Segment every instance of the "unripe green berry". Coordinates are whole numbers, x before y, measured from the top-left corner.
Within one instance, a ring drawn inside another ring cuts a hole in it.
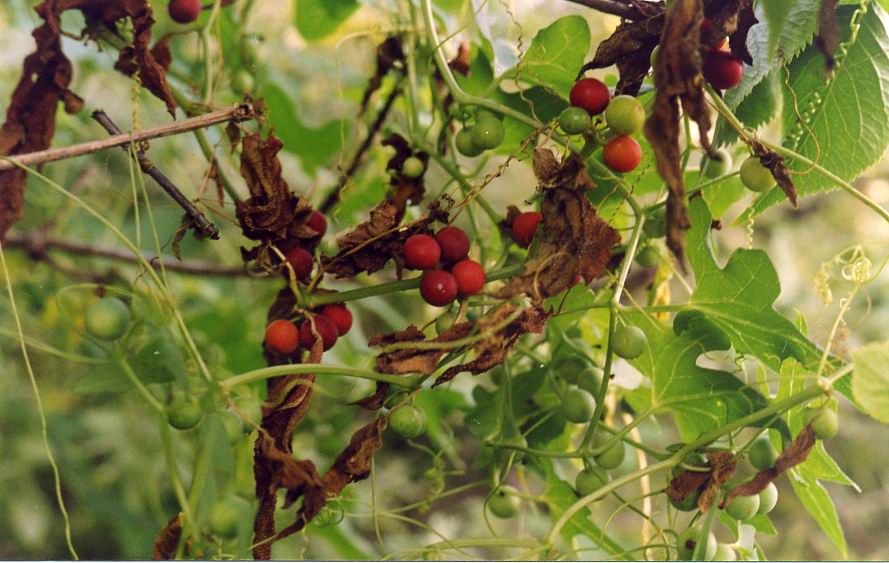
[[[609,481],[607,473],[597,468],[585,468],[578,473],[575,480],[575,488],[580,496],[587,496],[600,488]]]
[[[818,408],[807,408],[805,414],[805,420],[806,424],[811,426],[817,437],[822,440],[830,439],[836,435],[838,431],[838,418],[835,411],[826,406]]]
[[[389,426],[392,430],[406,439],[414,439],[425,433],[427,422],[425,413],[414,405],[407,404],[396,407],[389,415]]]
[[[604,112],[605,119],[610,129],[616,134],[621,135],[625,134],[628,135],[633,134],[639,131],[643,128],[646,116],[644,107],[635,97],[627,95],[620,95],[612,99]]]
[[[455,144],[458,151],[463,155],[469,157],[474,157],[480,155],[484,150],[484,148],[476,145],[473,139],[473,127],[465,127],[455,135]]]
[[[751,465],[758,470],[766,469],[774,466],[778,456],[778,453],[773,446],[768,436],[763,435],[756,438],[751,445],[748,451],[748,455]]]
[[[734,518],[741,521],[747,520],[756,515],[760,505],[760,500],[758,495],[750,496],[737,496],[732,498],[730,502],[726,505],[725,509],[728,514]]]
[[[763,166],[758,157],[752,156],[746,159],[742,164],[740,168],[740,179],[743,185],[752,191],[759,192],[764,192],[774,187],[776,182],[770,171],[764,166]]]
[[[596,404],[593,396],[588,392],[576,387],[571,387],[563,394],[560,410],[563,417],[570,422],[579,423],[585,423],[590,421],[594,412]]]
[[[700,168],[703,176],[711,179],[718,178],[728,173],[732,166],[732,158],[730,153],[722,148],[717,151],[718,158],[712,159],[705,153],[701,160]]]
[[[618,356],[625,359],[633,359],[638,357],[644,352],[647,345],[647,338],[644,332],[638,327],[631,325],[624,325],[616,329],[612,337],[612,350]]]
[[[409,178],[416,178],[421,176],[425,170],[425,166],[421,159],[414,156],[410,156],[402,164],[402,175]]]
[[[588,130],[592,125],[592,121],[591,116],[583,109],[578,107],[570,106],[562,111],[559,116],[559,125],[565,133],[573,135],[582,133]]]
[[[513,494],[516,492],[514,488],[507,486],[500,486],[488,500],[488,508],[494,516],[504,519],[513,517],[518,513],[521,503],[521,499]]]
[[[778,500],[778,490],[774,483],[769,483],[768,486],[759,493],[760,504],[756,514],[766,514],[772,511],[776,505]]]

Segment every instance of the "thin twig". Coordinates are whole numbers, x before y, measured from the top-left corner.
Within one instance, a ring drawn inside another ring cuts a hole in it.
[[[97,245],[61,239],[50,236],[40,229],[25,233],[9,232],[4,243],[6,247],[23,249],[36,259],[43,259],[48,251],[53,250],[80,256],[93,256],[131,263],[139,262],[138,256],[126,250],[106,245]],[[243,266],[226,266],[204,261],[178,261],[172,258],[166,257],[162,259],[166,269],[186,274],[209,276],[227,277],[248,276],[249,274]],[[159,263],[158,257],[145,257],[150,263]]]
[[[205,215],[175,186],[169,178],[160,171],[146,155],[147,143],[143,142],[138,144],[133,156],[144,173],[152,177],[183,210],[190,219],[192,226],[201,236],[210,238],[215,240],[219,238],[219,232],[215,225],[207,219]],[[117,135],[123,134],[103,110],[95,110],[91,116],[110,134]],[[129,154],[129,146],[122,146],[123,150]]]
[[[630,20],[637,20],[644,17],[642,13],[632,5],[618,0],[567,0],[567,1],[584,6],[605,13],[618,16]]]

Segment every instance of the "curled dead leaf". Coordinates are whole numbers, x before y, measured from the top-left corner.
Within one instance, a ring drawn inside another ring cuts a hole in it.
[[[796,437],[786,449],[781,453],[772,467],[761,470],[750,480],[730,490],[723,501],[722,506],[727,505],[735,496],[749,496],[759,493],[789,469],[804,462],[808,457],[809,453],[816,443],[816,436],[810,425],[806,426]]]
[[[789,170],[783,158],[760,142],[752,139],[749,143],[755,155],[766,168],[770,170],[777,183],[794,207],[798,207],[798,195]]]
[[[439,360],[451,350],[444,348],[438,348],[418,347],[416,348],[404,348],[381,353],[376,358],[377,370],[383,373],[398,374],[431,374],[437,369]],[[435,343],[447,343],[467,337],[473,332],[474,325],[468,321],[455,324],[435,338],[427,341],[424,334],[415,326],[411,325],[405,330],[372,338],[368,344],[372,347],[385,347],[395,343],[415,342],[424,344]]]
[[[178,548],[182,532],[182,526],[184,519],[184,514],[180,512],[169,519],[165,526],[160,530],[156,537],[152,547],[152,560],[169,561],[174,559]]]

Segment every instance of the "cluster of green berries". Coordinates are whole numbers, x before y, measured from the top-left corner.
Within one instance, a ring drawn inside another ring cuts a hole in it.
[[[458,152],[467,157],[473,157],[478,156],[486,150],[490,150],[499,146],[504,141],[505,131],[501,119],[495,114],[486,110],[478,110],[475,115],[475,119],[473,124],[462,128],[455,137],[455,144]]]
[[[438,231],[434,236],[429,234],[414,234],[405,241],[402,250],[402,257],[406,266],[412,269],[424,271],[420,283],[420,294],[428,304],[438,307],[445,307],[451,304],[458,296],[465,297],[478,293],[485,284],[485,271],[481,264],[469,258],[470,239],[462,229],[452,226],[446,226]]]

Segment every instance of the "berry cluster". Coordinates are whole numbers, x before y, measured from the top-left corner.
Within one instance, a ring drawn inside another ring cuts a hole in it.
[[[612,99],[608,87],[599,80],[592,78],[584,78],[577,81],[572,88],[569,95],[571,106],[562,111],[559,117],[560,128],[569,134],[583,134],[593,127],[592,117],[602,114],[612,136],[606,143],[603,152],[603,159],[606,165],[616,172],[625,173],[634,170],[642,160],[642,148],[632,136],[643,128],[646,116],[645,110],[641,103],[633,96],[621,95]]]
[[[733,88],[738,85],[743,77],[743,62],[728,50],[728,39],[724,39],[719,43],[711,48],[704,60],[702,68],[703,77],[715,88],[721,90]],[[706,17],[701,24],[701,37],[714,33],[714,24]]]
[[[352,327],[353,319],[352,314],[344,304],[332,304],[324,307],[301,322],[298,326],[289,320],[279,319],[271,322],[266,329],[265,342],[269,349],[278,354],[287,355],[294,353],[299,347],[310,348],[315,342],[317,338],[321,339],[325,351],[333,347],[339,337],[348,333]]]
[[[191,23],[197,20],[200,14],[201,8],[201,4],[200,0],[170,0],[168,7],[168,13],[171,19],[176,22],[182,24],[186,24]]]
[[[485,282],[485,273],[481,264],[468,258],[470,247],[469,238],[463,230],[453,226],[445,226],[433,236],[428,234],[416,234],[409,237],[403,245],[402,254],[406,267],[417,270],[425,270],[420,283],[420,294],[426,302],[434,306],[444,307],[450,304],[459,296],[463,297],[475,294],[481,290]],[[439,269],[440,264],[445,266]]]
[[[466,126],[457,133],[455,140],[457,150],[465,156],[474,157],[479,155],[486,150],[494,149],[503,142],[505,135],[504,127],[499,117],[493,113],[485,110],[480,110],[476,112],[474,125]]]
[[[299,281],[303,281],[308,280],[311,275],[314,264],[314,260],[313,255],[303,248],[298,246],[294,246],[285,253],[285,258]],[[327,221],[323,214],[317,211],[312,211],[305,223],[310,228],[319,233],[318,236],[323,236],[327,230]]]

